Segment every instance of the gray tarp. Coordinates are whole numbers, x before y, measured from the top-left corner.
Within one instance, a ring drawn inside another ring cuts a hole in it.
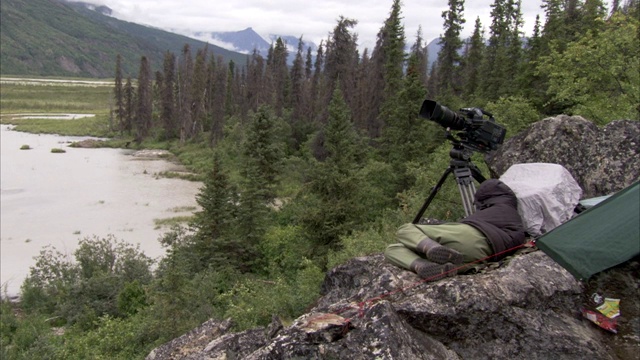
[[[570,173],[562,165],[546,163],[525,163],[512,166],[499,178],[514,191],[518,199],[518,210],[522,218],[526,232],[533,236],[537,237],[550,231],[570,219],[574,214],[574,210],[580,200],[582,190]]]

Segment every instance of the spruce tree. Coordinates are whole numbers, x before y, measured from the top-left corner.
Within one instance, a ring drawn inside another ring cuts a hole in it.
[[[405,42],[404,28],[402,24],[401,9],[401,0],[394,0],[392,6],[391,12],[389,16],[386,20],[379,36],[381,37],[383,42],[382,46],[384,55],[384,95],[385,100],[389,99],[393,99],[400,90],[402,86],[403,72],[405,61]],[[383,108],[389,104],[383,104]]]
[[[486,48],[482,71],[485,81],[482,94],[485,101],[494,101],[502,97],[519,94],[517,79],[521,76],[523,59],[522,42],[521,38],[523,22],[520,5],[520,0],[495,0],[491,10],[492,22],[490,29],[489,43]]]
[[[235,214],[236,195],[237,191],[230,182],[227,174],[222,167],[219,153],[215,152],[213,158],[211,169],[205,178],[203,185],[195,199],[202,210],[195,213],[191,225],[195,231],[194,248],[200,260],[199,269],[204,269],[208,263],[218,267],[228,265],[239,268],[241,264],[235,264],[234,259],[242,259],[241,248],[237,247],[237,243],[231,232]]]
[[[542,76],[536,69],[539,63],[539,60],[542,55],[541,35],[541,26],[540,17],[536,16],[535,24],[533,30],[532,36],[528,38],[524,51],[524,58],[522,72],[518,79],[519,87],[523,97],[527,98],[537,109],[541,109],[545,100],[546,82]]]
[[[236,67],[235,62],[231,61],[228,64],[226,82],[226,89],[224,102],[224,106],[225,116],[231,116],[235,115],[236,108],[235,104],[236,98],[235,100],[234,86],[234,82],[236,74]]]
[[[463,97],[466,102],[474,103],[479,102],[479,97],[478,90],[484,86],[483,82],[485,80],[480,67],[483,61],[485,48],[484,41],[484,35],[479,16],[475,23],[474,30],[464,54],[463,71],[464,86],[462,90]]]
[[[114,85],[115,112],[116,117],[117,127],[121,134],[121,136],[124,131],[124,101],[122,71],[122,57],[119,53],[116,58],[115,78]]]
[[[416,67],[415,70],[422,84],[426,88],[428,81],[428,70],[429,66],[428,61],[428,49],[423,36],[422,27],[420,26],[417,31],[416,35],[416,39],[414,43],[411,48],[411,56],[415,56]]]
[[[375,51],[383,57],[382,70],[383,87],[382,102],[380,106],[380,120],[379,125],[383,126],[397,120],[393,118],[398,104],[398,93],[402,86],[404,64],[405,62],[404,54],[405,42],[404,29],[401,22],[401,9],[399,0],[394,0],[390,14],[379,33],[378,38],[378,43]]]
[[[172,52],[168,51],[164,54],[163,69],[163,80],[161,91],[161,107],[160,118],[164,131],[165,137],[168,139],[173,139],[178,137],[178,130],[175,97],[175,72],[176,60],[175,56]]]
[[[314,69],[311,81],[310,103],[309,122],[311,123],[315,123],[320,120],[321,116],[319,115],[324,107],[324,103],[323,103],[325,87],[324,59],[325,58],[323,41],[322,40],[318,47],[314,64]]]
[[[355,228],[362,223],[362,218],[367,212],[362,203],[357,201],[360,188],[364,185],[358,175],[358,171],[362,166],[364,154],[364,149],[362,140],[357,133],[351,120],[350,112],[339,86],[336,86],[328,110],[329,115],[328,122],[323,131],[323,146],[327,157],[321,161],[315,161],[306,186],[308,190],[301,192],[298,200],[305,204],[303,211],[298,214],[299,220],[315,247],[314,254],[322,259],[329,249],[336,249],[340,247],[340,237],[348,234]]]
[[[374,130],[374,124],[378,121],[373,117],[377,117],[379,111],[378,107],[373,105],[377,103],[375,99],[375,95],[382,95],[382,91],[371,84],[373,69],[373,65],[369,55],[368,49],[364,49],[363,53],[357,68],[355,77],[356,85],[356,95],[352,106],[354,126],[364,134],[375,136],[380,130]]]
[[[193,63],[190,46],[185,44],[182,51],[178,74],[178,92],[177,96],[178,102],[178,109],[180,142],[183,143],[189,140],[189,131],[192,121],[192,94],[193,72]]]
[[[126,134],[131,134],[132,129],[133,119],[135,115],[135,90],[132,84],[131,76],[128,76],[123,89],[124,95],[124,120],[123,129]]]
[[[408,189],[413,184],[414,180],[407,170],[407,164],[424,162],[428,154],[436,148],[443,140],[441,127],[433,122],[418,117],[418,110],[427,93],[422,81],[424,70],[420,52],[412,52],[409,58],[407,69],[407,74],[403,82],[403,87],[398,94],[396,104],[390,118],[391,119],[385,128],[383,133],[384,147],[386,154],[385,158],[392,167],[394,172],[397,176],[397,180],[395,192],[398,193]]]
[[[223,132],[225,121],[225,101],[227,92],[228,80],[227,82],[228,70],[220,56],[216,60],[215,70],[213,76],[215,76],[211,86],[213,87],[208,90],[212,93],[211,116],[210,143],[213,148],[223,139]]]
[[[289,73],[287,65],[288,51],[285,43],[279,36],[274,47],[273,45],[272,57],[268,63],[267,70],[268,74],[273,82],[273,103],[271,104],[277,116],[282,116],[285,107],[288,103],[290,87],[290,82]]]
[[[459,70],[461,59],[460,51],[463,45],[460,35],[464,23],[466,22],[463,16],[464,8],[464,0],[449,0],[449,10],[443,12],[442,17],[444,20],[444,35],[440,40],[441,49],[438,55],[437,65],[437,98],[444,103],[450,104],[454,102],[461,90],[461,80]]]
[[[252,116],[242,148],[243,163],[241,173],[243,179],[234,234],[243,253],[241,260],[242,265],[241,270],[246,271],[255,270],[261,261],[257,255],[259,245],[263,238],[267,223],[276,195],[275,191],[280,171],[283,153],[281,144],[276,133],[278,118],[274,115],[272,110],[266,106],[261,106],[256,113]]]
[[[198,134],[202,132],[206,116],[205,101],[207,93],[207,74],[206,70],[207,58],[207,49],[206,45],[204,49],[198,49],[194,65],[193,75],[193,79],[190,91],[191,91],[191,107],[192,121],[187,132],[188,139],[195,138]]]
[[[585,0],[582,8],[581,21],[579,22],[580,26],[578,30],[579,34],[584,34],[589,31],[594,32],[600,31],[604,25],[604,21],[607,16],[607,12],[605,4],[602,0]]]
[[[247,82],[246,86],[247,90],[247,102],[249,110],[256,112],[260,104],[265,104],[265,80],[264,76],[265,66],[265,59],[260,55],[255,48],[249,59],[247,67]]]
[[[522,41],[523,33],[522,34],[523,21],[521,9],[521,0],[509,0],[507,3],[507,17],[508,21],[507,44],[507,62],[504,71],[507,77],[507,81],[503,85],[504,95],[508,96],[513,95],[519,95],[521,91],[516,80],[522,74],[523,54],[523,45]]]
[[[137,98],[137,102],[135,118],[136,141],[140,142],[146,138],[150,131],[152,123],[152,86],[150,65],[146,55],[141,58],[140,68],[138,76]]]
[[[305,70],[305,65],[303,57],[304,43],[301,36],[298,41],[298,47],[294,61],[290,73],[291,84],[290,103],[291,112],[289,122],[292,130],[293,140],[291,145],[295,150],[299,149],[300,145],[305,141],[308,134],[308,125],[306,119],[306,111],[308,111],[308,105],[309,97],[307,93],[310,90],[308,85],[308,75],[305,73],[310,73],[311,69]]]
[[[325,70],[328,81],[325,96],[321,105],[325,110],[330,100],[334,89],[339,83],[345,100],[350,107],[353,103],[355,98],[355,74],[359,57],[357,50],[357,34],[352,33],[351,30],[357,24],[356,20],[340,17],[326,46]],[[322,119],[326,121],[326,109],[322,115]]]

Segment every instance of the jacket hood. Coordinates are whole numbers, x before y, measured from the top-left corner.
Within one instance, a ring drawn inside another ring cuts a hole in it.
[[[515,209],[517,209],[517,198],[514,192],[503,182],[497,179],[488,179],[482,183],[476,192],[474,204],[478,210],[499,204],[503,204],[511,206]]]

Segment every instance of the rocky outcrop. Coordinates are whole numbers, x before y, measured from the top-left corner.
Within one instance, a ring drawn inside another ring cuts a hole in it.
[[[583,190],[583,198],[607,195],[620,190],[630,185],[640,177],[640,122],[629,120],[614,121],[601,128],[581,117],[561,115],[534,123],[527,129],[505,141],[499,150],[487,157],[487,162],[493,177],[500,177],[512,164],[540,162],[554,163],[562,165],[571,173]]]
[[[203,327],[154,350],[147,359],[412,359],[581,359],[586,358],[603,359],[616,358],[604,339],[606,334],[580,317],[583,286],[541,251],[515,257],[505,266],[483,274],[464,275],[426,284],[414,274],[386,263],[381,254],[354,259],[328,272],[322,288],[323,295],[312,310],[294,321],[291,326],[283,327],[276,317],[270,327],[235,333],[224,332],[226,322],[206,322]]]
[[[230,320],[220,321],[211,320],[181,337],[159,347],[148,355],[147,360],[184,359],[520,359],[633,359],[640,350],[640,263],[635,258],[632,271],[624,270],[621,277],[609,276],[602,284],[616,284],[609,291],[628,288],[624,295],[625,331],[616,338],[580,316],[588,295],[600,288],[599,282],[582,284],[540,250],[513,256],[495,269],[471,275],[460,275],[435,282],[424,282],[414,274],[387,263],[381,253],[352,260],[327,272],[316,306],[286,327],[275,316],[270,326],[232,333]],[[621,189],[637,180],[640,170],[638,143],[640,139],[640,122],[615,121],[602,129],[579,117],[561,116],[540,121],[506,142],[488,161],[495,178],[515,163],[546,162],[560,164],[569,170],[584,190],[585,197],[604,195]]]

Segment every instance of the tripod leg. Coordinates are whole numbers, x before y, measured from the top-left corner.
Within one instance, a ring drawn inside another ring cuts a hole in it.
[[[471,173],[474,179],[480,183],[484,182],[486,179],[482,174],[475,164],[470,163],[469,166]]]
[[[454,170],[454,172],[463,204],[465,212],[465,216],[469,216],[475,212],[475,208],[473,204],[475,192],[475,186],[473,182],[473,173],[471,169],[467,167],[463,167]]]
[[[413,221],[413,224],[418,224],[422,218],[423,215],[429,205],[441,187],[444,183],[446,179],[453,171],[452,167],[448,167],[444,172],[437,184],[432,189],[428,197]]]
[[[475,212],[475,208],[473,204],[474,200],[475,188],[474,184],[472,183],[465,185],[459,183],[458,186],[461,196],[465,212],[465,216],[469,216]]]

